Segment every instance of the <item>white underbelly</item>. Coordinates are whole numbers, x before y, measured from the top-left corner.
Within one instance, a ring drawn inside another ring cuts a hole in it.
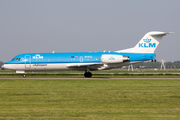
[[[15,70],[24,70],[26,71],[31,70],[29,71],[33,70],[31,71],[40,70],[67,70],[68,68],[67,69],[67,64],[65,63],[53,63],[51,64],[6,64],[5,67],[6,69]]]

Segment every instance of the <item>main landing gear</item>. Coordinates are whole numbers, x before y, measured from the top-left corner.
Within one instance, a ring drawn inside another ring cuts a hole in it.
[[[87,77],[89,78],[93,75],[92,74],[91,72],[85,72],[84,75],[84,77]]]

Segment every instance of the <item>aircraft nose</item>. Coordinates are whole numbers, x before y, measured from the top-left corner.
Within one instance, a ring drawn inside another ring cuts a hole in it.
[[[4,65],[2,65],[1,68],[4,69]]]

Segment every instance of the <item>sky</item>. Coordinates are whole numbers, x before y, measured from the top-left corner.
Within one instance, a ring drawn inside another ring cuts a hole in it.
[[[108,51],[115,51],[124,49],[134,47],[146,33],[151,31],[174,32],[176,33],[164,36],[155,52],[157,55],[157,60],[165,59],[165,61],[180,61],[179,49],[180,41],[179,37],[180,29],[180,0],[132,0],[134,1],[126,0],[0,0],[0,61],[6,62],[10,60],[15,56],[22,53],[28,53],[53,52],[51,51],[60,52],[79,52],[96,51],[100,52],[105,50]]]

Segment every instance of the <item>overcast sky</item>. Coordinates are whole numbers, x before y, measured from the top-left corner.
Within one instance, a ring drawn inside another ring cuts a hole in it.
[[[156,50],[158,60],[164,59],[167,61],[180,61],[180,41],[179,37],[180,29],[180,0],[108,0],[0,0],[0,61],[6,62],[10,60],[15,56],[22,53],[45,52],[50,52],[54,51],[58,52],[79,51],[77,52],[88,51],[114,51],[134,47],[147,32],[152,31],[175,32],[175,33],[164,37]]]

